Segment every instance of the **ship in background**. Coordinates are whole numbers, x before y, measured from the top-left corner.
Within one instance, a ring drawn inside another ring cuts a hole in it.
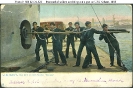
[[[132,29],[132,19],[126,19],[116,20],[115,16],[113,14],[112,20],[106,20],[103,18],[102,17],[102,21],[101,21],[103,25],[104,23],[109,25],[107,26],[111,29],[122,29],[120,28],[125,29]],[[98,29],[102,29],[99,22],[96,22],[94,18],[92,18],[92,27]]]
[[[131,25],[132,20],[126,19],[122,19],[117,21],[115,20],[115,16],[113,14],[113,25],[108,27],[113,28],[118,28],[131,29],[132,27],[132,23]]]

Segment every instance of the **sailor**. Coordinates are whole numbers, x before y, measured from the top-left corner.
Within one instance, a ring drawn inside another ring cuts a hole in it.
[[[86,24],[86,38],[85,36],[86,40],[86,45],[88,58],[85,58],[82,68],[85,69],[83,68],[87,68],[89,59],[91,59],[91,51],[92,53],[93,54],[96,61],[96,63],[98,67],[98,69],[101,69],[106,68],[102,66],[100,61],[99,58],[95,45],[94,40],[94,36],[93,38],[94,34],[94,33],[98,34],[102,34],[106,33],[102,31],[98,31],[92,28],[91,27],[91,22],[90,21],[86,21],[85,26]]]
[[[66,57],[65,56],[62,50],[60,38],[60,35],[58,34],[48,34],[48,37],[51,37],[52,35],[53,49],[55,60],[55,65],[59,65],[62,66],[67,65]],[[51,30],[54,32],[65,32],[63,30],[56,28],[56,26],[54,22],[51,22],[50,25]],[[59,63],[59,59],[58,54],[59,53],[62,63]]]
[[[65,34],[60,34],[60,38],[61,44],[62,50],[63,48],[63,41],[65,38]],[[62,28],[62,30],[63,30],[63,29]]]
[[[76,64],[72,67],[76,67],[80,66],[81,54],[83,49],[86,44],[83,40],[82,42],[80,38],[80,42],[77,54],[77,57]],[[85,27],[80,27],[80,26],[79,22],[75,22],[74,26],[75,24],[75,31],[79,32],[83,32],[84,29],[85,31]],[[76,35],[79,39],[81,36],[81,34],[76,34]],[[87,55],[86,58],[88,58]],[[90,63],[92,63],[91,61]],[[89,65],[89,64],[88,63],[88,65]]]
[[[63,47],[63,40],[64,40],[66,35],[64,34],[60,34],[61,48],[62,46],[61,51]],[[62,30],[64,32],[65,31],[63,27],[64,26],[60,24],[59,26],[58,24],[58,28]]]
[[[66,58],[69,58],[69,49],[70,43],[72,47],[73,57],[76,58],[76,53],[74,40],[75,34],[71,34],[67,35],[66,49]],[[72,31],[70,32],[74,31],[74,28],[72,26],[72,22],[70,22],[68,23],[69,27],[64,30],[68,31]]]
[[[35,34],[33,34],[33,38],[37,37],[35,38],[37,39],[35,51],[36,55],[36,61],[40,61],[39,50],[41,45],[43,48],[43,49],[45,60],[45,64],[49,64],[48,54],[47,53],[47,49],[46,38],[47,36],[43,34],[39,34],[35,32],[44,32],[44,29],[41,27],[37,26],[37,22],[33,22],[33,29],[32,29]]]
[[[113,33],[105,33],[107,34],[102,34],[99,36],[99,40],[105,39],[104,40],[108,45],[110,56],[110,66],[114,66],[114,54],[116,51],[117,57],[117,65],[121,67],[121,57],[120,53],[119,44],[116,38]],[[108,31],[108,25],[107,24],[104,24],[102,25],[103,31]]]

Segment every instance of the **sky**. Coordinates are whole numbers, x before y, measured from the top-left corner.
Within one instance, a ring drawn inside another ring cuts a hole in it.
[[[50,21],[62,21],[66,23],[70,21],[79,21],[86,22],[84,21],[90,20],[91,21],[93,17],[96,21],[97,20],[96,16],[92,8],[93,7],[99,19],[102,20],[103,17],[106,20],[112,20],[113,18],[113,14],[116,19],[116,20],[125,19],[132,19],[132,7],[129,5],[67,5],[63,4],[61,5],[40,5],[40,20],[41,22]]]

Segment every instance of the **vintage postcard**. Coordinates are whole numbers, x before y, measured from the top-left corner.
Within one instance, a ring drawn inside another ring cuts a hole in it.
[[[72,2],[67,1],[62,4],[52,4],[51,5],[52,1],[46,2],[49,4],[1,4],[1,27],[0,31],[1,49],[1,87],[132,87],[132,5],[128,4],[81,4],[85,2],[85,1],[80,4],[67,4]]]

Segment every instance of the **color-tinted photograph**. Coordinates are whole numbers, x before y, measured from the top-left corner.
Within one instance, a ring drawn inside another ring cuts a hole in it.
[[[26,5],[14,5],[7,4],[5,5],[1,5],[1,72],[27,72],[36,73],[69,72],[89,72],[87,73],[94,72],[132,72],[132,6],[130,5],[86,5],[88,4],[82,5],[64,4]]]

